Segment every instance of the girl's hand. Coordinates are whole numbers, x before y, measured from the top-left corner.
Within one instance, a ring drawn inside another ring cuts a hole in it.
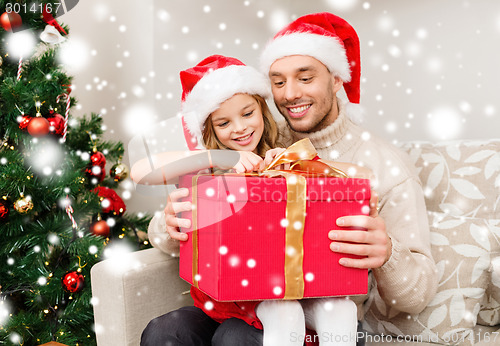
[[[285,148],[275,148],[267,151],[264,159],[259,168],[259,170],[262,170],[266,168],[274,159],[276,157],[286,150]]]
[[[256,154],[252,152],[248,151],[238,151],[240,158],[236,165],[233,167],[237,173],[243,173],[250,172],[258,170],[260,166],[263,161],[263,159]]]
[[[166,230],[170,237],[177,240],[184,241],[188,240],[188,234],[180,232],[179,227],[183,227],[187,228],[191,227],[191,219],[183,219],[178,217],[176,214],[185,211],[192,211],[192,205],[190,201],[181,202],[182,199],[189,196],[189,190],[185,188],[173,190],[168,197],[166,206],[164,210],[166,225]]]

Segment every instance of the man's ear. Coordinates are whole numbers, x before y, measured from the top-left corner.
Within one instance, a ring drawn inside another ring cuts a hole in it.
[[[334,76],[333,74],[331,75],[333,88],[334,93],[336,93],[343,87],[343,83],[342,79],[338,76]]]

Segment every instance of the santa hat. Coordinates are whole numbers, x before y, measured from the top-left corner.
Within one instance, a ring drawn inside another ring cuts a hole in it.
[[[261,96],[267,99],[271,94],[269,81],[262,73],[234,58],[217,55],[213,55],[203,60],[195,66],[179,73],[182,86],[182,96],[181,111],[186,139],[190,149],[196,148],[196,142],[202,143],[202,137],[203,125],[210,114],[219,108],[222,103],[237,93],[242,93]]]
[[[342,79],[349,102],[358,104],[360,97],[360,58],[359,39],[353,27],[343,19],[330,13],[317,13],[301,17],[291,23],[279,32],[275,36],[268,44],[261,55],[261,70],[267,74],[272,64],[277,60],[286,56],[299,55],[311,56],[321,62],[335,75]]]

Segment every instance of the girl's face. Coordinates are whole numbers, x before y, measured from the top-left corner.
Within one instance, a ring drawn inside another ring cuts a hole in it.
[[[255,98],[247,94],[236,94],[221,104],[220,108],[215,111],[211,114],[211,119],[215,134],[221,143],[230,149],[242,151],[251,151],[255,152],[264,131],[264,122],[261,109]]]

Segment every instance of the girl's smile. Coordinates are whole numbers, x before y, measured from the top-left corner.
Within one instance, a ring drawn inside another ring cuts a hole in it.
[[[220,107],[211,114],[211,119],[214,130],[217,137],[221,143],[230,149],[244,151],[251,151],[255,152],[264,131],[264,122],[261,108],[253,96],[246,94],[236,94],[222,103]]]
[[[253,138],[254,131],[246,135],[235,138],[232,139],[239,143],[238,144],[243,146],[246,145],[250,144]]]

